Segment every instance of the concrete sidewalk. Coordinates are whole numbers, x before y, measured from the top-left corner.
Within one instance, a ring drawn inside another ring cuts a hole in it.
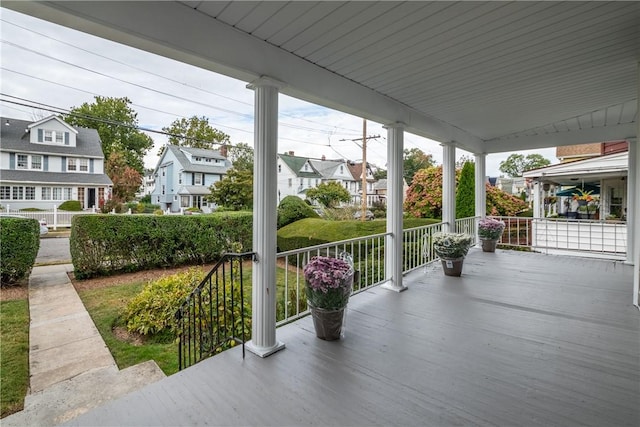
[[[113,358],[68,277],[66,273],[74,268],[71,264],[34,267],[29,280],[29,304],[30,316],[29,349],[30,389],[26,397],[24,410],[3,419],[2,426],[35,425],[56,425],[69,420],[107,401],[125,394],[164,377],[163,373],[153,361],[148,362],[119,371]]]

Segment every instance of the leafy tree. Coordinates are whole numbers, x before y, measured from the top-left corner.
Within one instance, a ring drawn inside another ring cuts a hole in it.
[[[213,149],[215,145],[222,144],[230,144],[230,137],[225,133],[212,127],[205,116],[199,117],[193,116],[188,119],[184,118],[174,120],[170,126],[161,129],[170,134],[168,140],[170,144],[180,146],[207,149]],[[160,150],[159,155],[164,151],[164,145]]]
[[[466,163],[474,163],[475,165],[475,161],[473,157],[466,155],[462,155],[456,162],[456,169],[462,169]]]
[[[422,170],[416,173],[413,183],[408,190],[404,208],[411,216],[427,218],[441,218],[442,212],[442,166],[437,166]],[[518,198],[486,183],[486,192],[487,196],[486,201],[487,208],[486,213],[492,215],[497,215],[512,216],[521,211],[527,209],[527,204]],[[462,173],[459,169],[456,174],[456,180],[459,182]]]
[[[442,165],[431,167],[417,171],[413,179],[412,183],[407,191],[405,203],[405,210],[412,216],[426,218],[441,218],[442,214],[442,178],[443,172]]]
[[[252,209],[253,197],[253,176],[252,171],[243,170],[239,170],[235,168],[231,168],[223,179],[214,183],[210,188],[211,192],[209,199],[218,205],[233,210],[248,210]]]
[[[421,150],[417,148],[410,149],[405,149],[403,159],[404,177],[408,185],[411,185],[415,174],[420,170],[434,166],[435,162],[431,155],[425,153]]]
[[[153,146],[153,140],[147,135],[137,129],[138,124],[137,113],[130,106],[131,102],[127,97],[117,98],[95,96],[95,103],[85,103],[78,107],[72,107],[69,114],[64,117],[65,121],[72,125],[96,129],[102,142],[102,148],[105,158],[109,159],[113,152],[119,152],[123,154],[126,164],[142,174],[144,170],[144,156]],[[114,176],[109,175],[113,181]]]
[[[539,154],[529,154],[526,156],[515,153],[510,155],[507,159],[501,162],[499,166],[499,170],[511,177],[520,177],[526,171],[547,166],[552,162]]]
[[[475,165],[473,162],[467,161],[462,168],[456,190],[456,218],[465,218],[475,216]]]
[[[128,165],[123,154],[119,152],[112,152],[106,163],[105,167],[107,175],[111,177],[113,185],[112,199],[118,203],[123,203],[133,199],[142,182],[142,175],[136,170]]]
[[[324,206],[330,208],[335,206],[341,202],[349,202],[351,198],[350,194],[339,182],[333,181],[322,183],[316,187],[308,189],[306,195],[309,200],[316,200]]]
[[[228,148],[228,158],[232,163],[234,169],[239,170],[243,170],[250,171],[253,175],[254,156],[254,152],[253,148],[249,145],[245,143],[239,143],[233,146],[229,145]]]

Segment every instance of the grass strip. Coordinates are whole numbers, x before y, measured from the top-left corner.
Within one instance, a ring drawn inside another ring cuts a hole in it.
[[[0,418],[22,410],[29,383],[29,311],[27,299],[0,302],[0,395],[1,409]]]

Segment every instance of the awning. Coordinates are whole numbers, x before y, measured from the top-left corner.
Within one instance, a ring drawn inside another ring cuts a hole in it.
[[[183,186],[178,190],[177,194],[180,195],[197,195],[204,196],[209,195],[211,194],[211,190],[206,186]]]
[[[585,184],[579,187],[574,187],[560,191],[555,194],[557,196],[570,196],[579,195],[582,193],[588,193],[591,195],[600,195],[600,189],[597,185]]]

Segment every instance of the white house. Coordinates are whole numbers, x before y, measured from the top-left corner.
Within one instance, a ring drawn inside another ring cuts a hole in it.
[[[0,204],[13,210],[28,208],[50,209],[68,200],[78,200],[84,210],[99,206],[100,201],[110,197],[112,182],[104,171],[105,162],[100,139],[97,130],[72,126],[54,115],[35,122],[1,117],[0,136]]]
[[[325,182],[337,182],[350,192],[352,198],[359,197],[359,192],[361,185],[357,178],[353,176],[353,166],[358,164],[341,159],[312,158],[297,156],[292,151],[278,155],[277,172],[278,170],[278,190],[279,200],[289,195],[294,195],[304,199],[307,190]]]
[[[155,186],[151,194],[152,198],[152,203],[160,205],[161,209],[173,212],[178,212],[185,208],[196,207],[208,213],[212,208],[206,198],[210,193],[210,186],[224,177],[232,163],[217,150],[200,149],[167,145],[154,171]]]
[[[135,196],[138,198],[142,198],[148,195],[151,195],[154,189],[155,185],[155,169],[145,169],[144,174],[142,178],[142,183],[138,191]]]

